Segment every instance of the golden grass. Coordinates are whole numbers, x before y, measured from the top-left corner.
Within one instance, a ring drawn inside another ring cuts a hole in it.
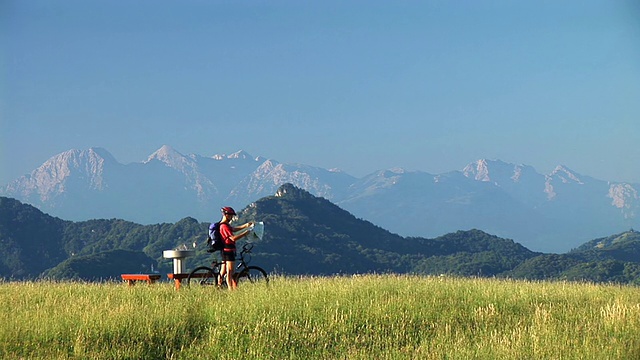
[[[0,283],[0,301],[6,307],[0,316],[0,358],[7,359],[239,359],[624,359],[640,358],[640,289],[636,287],[555,282],[541,282],[386,275],[315,278],[279,277],[272,279],[268,287],[245,284],[235,292],[206,288],[186,288],[176,291],[171,283],[141,284],[131,287],[118,283],[93,283],[17,282]]]

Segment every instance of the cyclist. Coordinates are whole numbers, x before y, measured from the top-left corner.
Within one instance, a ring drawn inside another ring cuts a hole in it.
[[[219,227],[221,236],[224,242],[224,248],[222,251],[222,263],[220,272],[219,283],[218,285],[222,285],[222,279],[226,276],[228,288],[231,290],[237,289],[237,283],[234,277],[234,273],[236,253],[236,241],[250,234],[253,222],[249,222],[233,228],[230,224],[236,218],[236,213],[234,209],[230,207],[224,207],[221,209],[222,215],[222,219]],[[233,234],[241,230],[246,230],[235,235]]]

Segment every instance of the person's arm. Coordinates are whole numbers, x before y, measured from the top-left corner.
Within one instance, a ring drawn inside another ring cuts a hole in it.
[[[234,242],[235,242],[240,239],[247,236],[251,233],[251,230],[249,229],[246,230],[238,234],[236,234],[230,237]]]
[[[246,229],[247,228],[246,224],[240,226],[236,228],[232,227],[228,224],[224,224],[224,227],[221,223],[221,234],[224,239],[227,239],[235,243],[237,240],[241,239],[251,233],[252,229]],[[234,233],[236,229],[245,229],[245,230],[243,232],[239,233]]]
[[[236,227],[233,227],[232,230],[233,232],[237,232],[237,231],[245,229],[249,227],[253,226],[253,222],[248,222],[244,224]]]

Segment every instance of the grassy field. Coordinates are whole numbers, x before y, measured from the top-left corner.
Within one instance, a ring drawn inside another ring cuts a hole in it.
[[[273,279],[268,287],[256,287],[248,284],[234,292],[209,288],[186,288],[176,291],[171,283],[141,284],[129,287],[121,283],[86,284],[82,283],[22,282],[0,283],[0,300],[4,308],[0,317],[0,359],[368,359],[640,359],[640,288],[558,282],[539,282],[384,275],[372,276],[309,278],[282,277]]]

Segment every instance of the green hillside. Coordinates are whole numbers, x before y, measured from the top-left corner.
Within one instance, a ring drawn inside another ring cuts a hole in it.
[[[502,275],[516,278],[538,280],[555,279],[589,281],[596,282],[611,282],[640,284],[640,233],[632,229],[626,232],[590,241],[566,254],[542,254],[523,262],[512,270]]]
[[[264,221],[266,232],[264,239],[254,241],[253,263],[272,273],[296,275],[323,275],[379,273],[454,275],[458,276],[503,277],[540,280],[549,279],[585,280],[599,282],[639,283],[639,234],[633,230],[606,238],[593,240],[566,254],[545,254],[533,252],[510,239],[503,239],[476,229],[455,232],[432,239],[413,237],[405,238],[356,217],[325,199],[314,196],[304,190],[286,184],[280,187],[276,195],[260,199],[239,213],[238,223],[249,221]],[[102,219],[79,222],[71,222],[51,217],[30,206],[8,198],[0,198],[0,257],[0,277],[7,279],[32,279],[44,276],[56,279],[82,279],[90,281],[117,278],[121,273],[158,271],[165,274],[172,271],[172,261],[162,258],[162,251],[199,242],[195,256],[187,259],[187,269],[210,263],[212,255],[203,246],[208,224],[187,217],[175,223],[142,225],[118,219]]]
[[[624,262],[640,262],[640,232],[632,230],[619,234],[597,239],[590,241],[571,251],[570,254],[578,254],[586,258],[593,260],[604,260],[602,259],[616,260]]]
[[[55,267],[47,270],[43,273],[43,277],[47,278],[65,280],[79,280],[100,281],[100,280],[117,278],[123,273],[149,273],[156,261],[149,257],[142,252],[119,249],[101,252],[95,254],[82,256],[74,256],[64,261]]]
[[[7,278],[14,278],[18,279],[31,278],[38,275],[45,270],[56,265],[68,258],[68,253],[64,250],[63,235],[67,226],[72,223],[44,214],[34,207],[23,204],[15,199],[0,197],[0,276]]]

